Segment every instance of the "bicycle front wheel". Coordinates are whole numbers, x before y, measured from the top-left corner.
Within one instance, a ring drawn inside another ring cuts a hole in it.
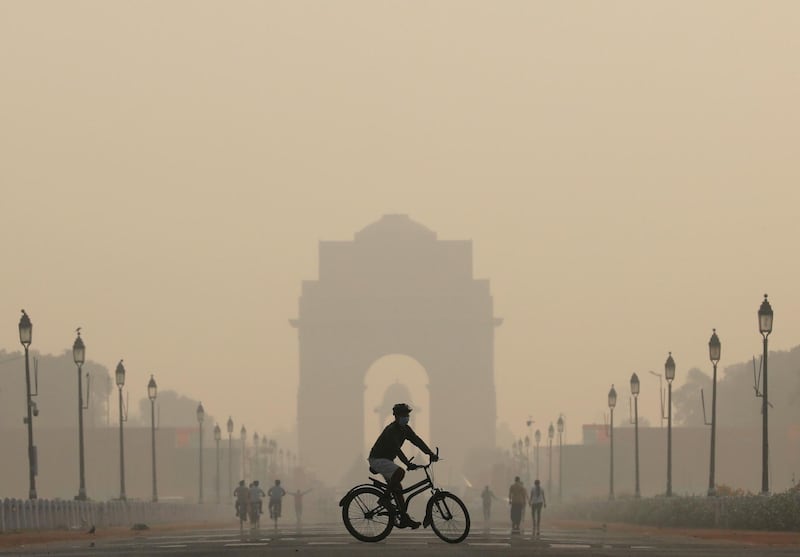
[[[370,486],[364,486],[351,492],[342,505],[342,516],[344,524],[350,534],[360,541],[367,542],[379,542],[388,536],[394,525],[393,510],[387,508],[377,501],[384,493],[378,489]]]
[[[450,493],[442,492],[434,495],[430,500],[431,514],[431,528],[439,538],[448,543],[459,543],[467,537],[470,529],[470,518],[466,506],[458,497]]]

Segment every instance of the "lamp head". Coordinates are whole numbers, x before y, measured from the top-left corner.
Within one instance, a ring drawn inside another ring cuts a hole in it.
[[[551,422],[548,428],[548,436],[551,441],[554,437],[555,429],[553,423]]]
[[[243,424],[240,430],[240,437],[243,442],[246,441],[246,437],[247,433],[246,429],[244,425]]]
[[[32,322],[27,314],[23,308],[22,312],[22,316],[19,322],[19,335],[21,344],[27,348],[31,344],[32,340]]]
[[[232,419],[233,418],[229,416],[229,418],[226,425],[227,425],[227,431],[229,435],[233,433],[234,427],[234,423]]]
[[[534,434],[534,438],[536,443],[540,443],[541,437],[541,433],[539,429],[537,429]]]
[[[80,327],[76,329],[77,336],[73,344],[73,357],[74,361],[78,366],[82,366],[85,361],[85,346],[80,335]]]
[[[124,385],[125,381],[125,377],[126,371],[123,364],[123,360],[120,360],[116,367],[115,372],[115,379],[116,385],[120,388]]]
[[[668,382],[672,382],[675,377],[675,362],[670,351],[668,357],[665,363],[665,377]]]
[[[768,336],[772,332],[773,324],[773,311],[767,298],[767,294],[764,294],[764,299],[758,311],[759,323],[759,330],[764,337]]]
[[[557,421],[557,429],[559,433],[563,433],[564,429],[564,421],[562,416],[559,416],[558,420]]]
[[[632,375],[630,380],[631,392],[634,397],[638,396],[640,392],[640,382],[637,374],[634,372]]]
[[[711,337],[708,344],[709,348],[709,353],[710,359],[715,366],[719,362],[721,354],[721,344],[716,332],[713,328]]]
[[[196,410],[196,415],[198,423],[201,424],[203,423],[205,416],[205,412],[203,407],[202,402],[200,402]]]
[[[215,424],[214,431],[213,429],[214,439],[215,441],[219,441],[221,438],[221,430],[219,426],[219,424]]]
[[[152,401],[156,400],[157,394],[157,385],[152,374],[151,373],[151,377],[149,381],[147,386],[148,398]]]
[[[613,410],[615,408],[617,399],[617,394],[613,384],[608,394],[608,407]]]

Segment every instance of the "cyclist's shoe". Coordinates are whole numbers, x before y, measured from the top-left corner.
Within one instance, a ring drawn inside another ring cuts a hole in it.
[[[402,515],[399,521],[398,528],[407,528],[416,529],[420,527],[421,523],[411,518],[407,513]]]

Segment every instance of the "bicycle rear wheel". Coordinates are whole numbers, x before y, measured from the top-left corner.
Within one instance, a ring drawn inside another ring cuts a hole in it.
[[[384,493],[378,489],[370,486],[363,486],[352,491],[342,505],[342,518],[345,526],[352,536],[363,542],[377,542],[387,537],[394,526],[394,510],[380,504],[378,500]]]
[[[447,492],[434,494],[429,503],[431,510],[431,528],[439,538],[448,543],[459,543],[467,537],[470,529],[470,518],[466,506],[457,496]]]

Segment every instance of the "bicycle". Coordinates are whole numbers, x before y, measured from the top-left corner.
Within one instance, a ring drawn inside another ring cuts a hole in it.
[[[416,468],[425,471],[426,479],[406,488],[402,492],[405,497],[405,507],[399,511],[392,502],[393,497],[387,490],[387,484],[371,476],[371,484],[361,484],[354,487],[340,500],[339,505],[342,509],[342,517],[345,527],[352,536],[362,542],[377,542],[386,538],[395,526],[399,526],[400,517],[406,512],[411,499],[428,490],[432,492],[427,504],[425,517],[421,525],[426,528],[430,526],[438,537],[448,543],[459,543],[467,537],[470,529],[470,517],[465,504],[454,494],[436,487],[431,469],[433,462]],[[370,473],[377,474],[375,470],[370,467]]]
[[[254,532],[258,532],[260,528],[260,510],[258,502],[252,502],[248,505],[249,514],[250,530]]]

